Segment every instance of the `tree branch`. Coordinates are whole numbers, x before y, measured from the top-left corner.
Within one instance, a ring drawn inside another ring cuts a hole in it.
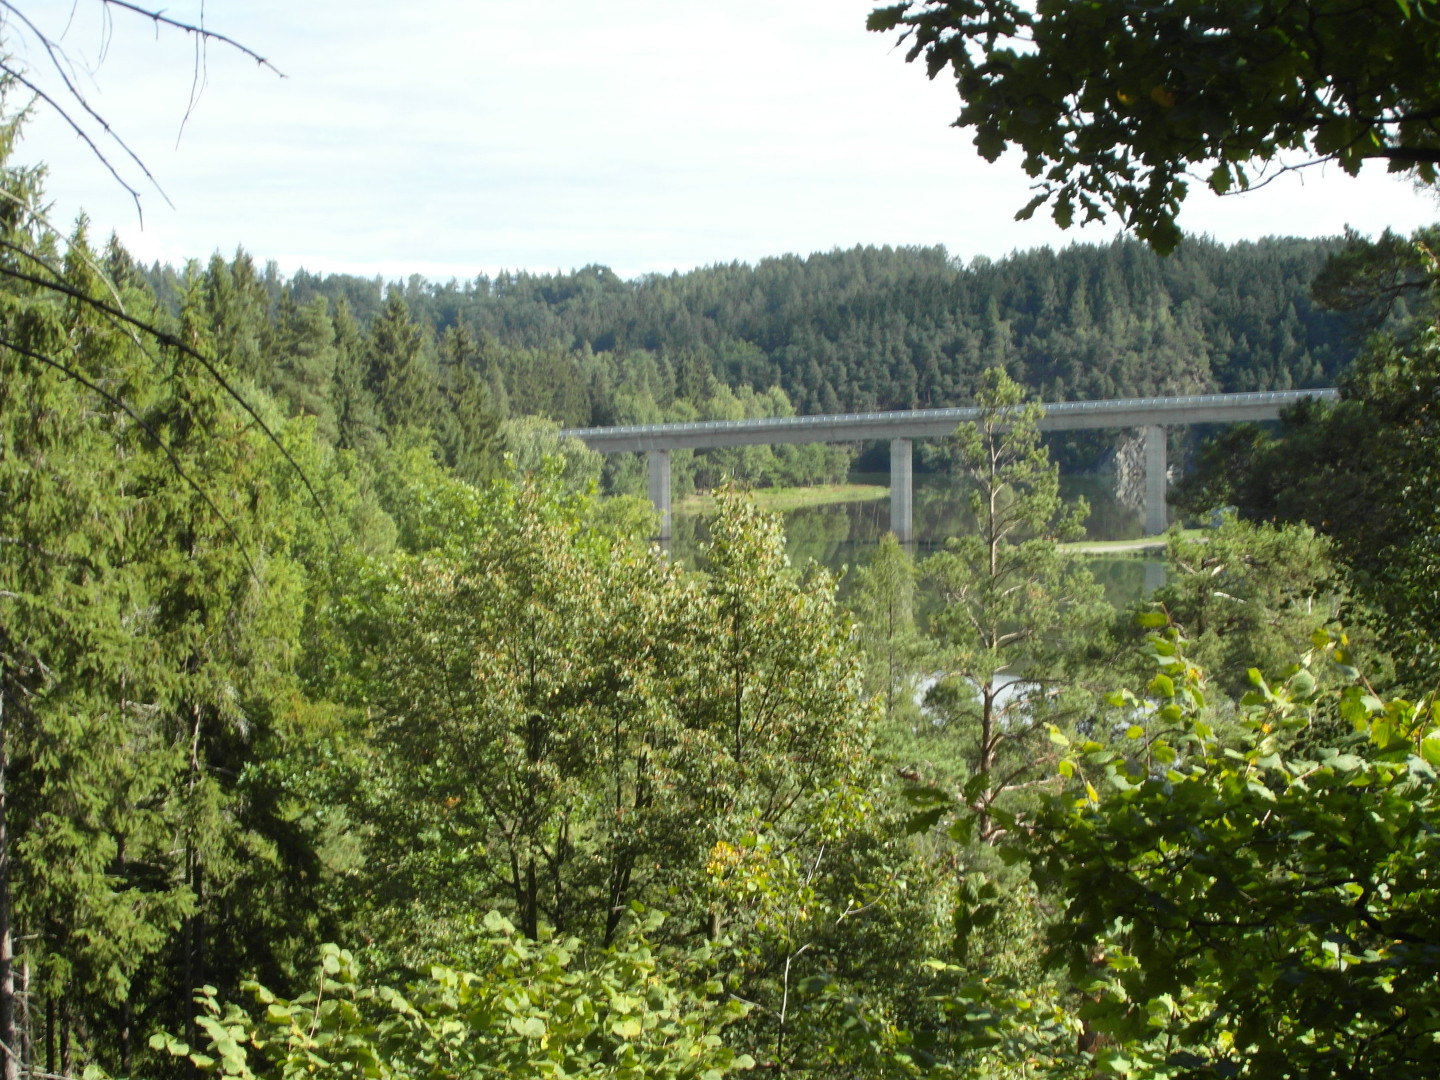
[[[217,516],[235,544],[253,579],[258,583],[261,579],[245,545],[230,520],[212,498],[184,468],[176,454],[153,427],[125,402],[61,362],[0,337],[0,347],[7,348],[38,363],[48,366],[94,393],[130,417],[165,455],[176,472],[202,499]]]
[[[28,90],[34,97],[56,113],[81,140],[131,198],[143,225],[140,191],[123,177],[82,120],[95,125],[118,146],[167,204],[173,206],[168,195],[140,156],[89,101],[74,77],[74,66],[56,38],[45,32],[12,0],[0,0],[0,8],[9,13],[43,50],[64,86],[64,93],[51,94],[14,62],[0,61],[0,71]],[[196,43],[196,57],[190,97],[180,126],[181,134],[197,103],[205,64],[205,46],[212,41],[243,54],[281,78],[287,77],[273,63],[239,41],[199,24],[188,23],[166,15],[163,10],[148,8],[122,0],[100,0],[104,9],[116,8],[152,20],[156,25],[174,29],[193,36]]]
[[[224,376],[213,361],[175,336],[104,301],[95,298],[61,280],[36,277],[12,267],[0,265],[0,276],[5,276],[65,295],[140,331],[163,347],[171,347],[194,360],[212,377],[226,395],[243,409],[281,454],[299,477],[320,513],[332,540],[338,542],[329,514],[308,476],[279,438],[254,408]],[[48,270],[48,265],[18,245],[0,239],[0,247],[37,262]]]
[[[232,48],[255,61],[257,65],[267,68],[280,78],[287,78],[273,63],[253,50],[228,36],[199,25],[187,23],[165,15],[163,10],[154,10],[120,0],[100,0],[105,6],[119,8],[152,20],[159,26],[166,26],[195,36],[203,41],[214,41]]]

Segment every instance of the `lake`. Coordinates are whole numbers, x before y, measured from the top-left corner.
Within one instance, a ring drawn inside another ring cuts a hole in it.
[[[888,494],[885,498],[805,507],[782,513],[789,556],[797,566],[813,561],[838,573],[861,562],[890,527]],[[946,540],[975,528],[962,488],[951,478],[937,474],[917,474],[914,479],[915,553],[918,559],[943,547]],[[1084,497],[1091,507],[1086,526],[1088,540],[1139,539],[1143,531],[1141,512],[1124,507],[1115,497],[1106,477],[1061,476],[1061,496],[1068,502]],[[1114,606],[1127,607],[1146,596],[1164,581],[1164,563],[1150,558],[1099,556],[1086,560]],[[703,513],[677,512],[672,523],[672,557],[696,566],[699,552],[708,537],[707,518]],[[859,474],[849,477],[853,483],[888,484],[888,474]]]

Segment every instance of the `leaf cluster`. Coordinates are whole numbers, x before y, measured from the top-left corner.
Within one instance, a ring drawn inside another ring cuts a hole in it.
[[[1099,1036],[1091,1056],[1103,1071],[1179,1077],[1301,1075],[1319,1077],[1376,1074],[1421,1077],[1430,1071],[1437,1029],[1435,883],[1431,880],[1440,758],[1440,712],[1433,701],[1380,700],[1362,684],[1321,692],[1311,664],[1349,662],[1346,639],[1317,631],[1313,658],[1273,685],[1252,670],[1241,732],[1223,740],[1210,724],[1200,677],[1174,631],[1151,638],[1156,671],[1143,696],[1116,699],[1135,717],[1122,748],[1074,743],[1063,767],[1079,789],[1051,799],[1027,829],[1014,832],[1016,854],[1027,859],[1042,886],[1064,898],[1067,916],[1051,931],[1054,951],[1086,997],[1077,1014]],[[1319,745],[1306,737],[1312,725],[1334,709],[1355,735]]]
[[[741,1004],[717,996],[718,987],[692,976],[705,954],[677,957],[656,953],[638,936],[607,950],[585,950],[577,940],[527,941],[494,911],[484,918],[488,941],[484,966],[473,972],[438,966],[402,988],[365,981],[352,954],[333,945],[323,945],[314,990],[288,1000],[253,981],[245,985],[258,1011],[219,1001],[215,988],[206,986],[196,999],[201,1008],[202,1048],[165,1033],[152,1037],[152,1046],[192,1062],[201,1072],[241,1080],[276,1080],[324,1073],[380,1080],[453,1076],[667,1078],[678,1080],[713,1080],[753,1065],[753,1060],[726,1045],[721,1032],[746,1012]]]
[[[1385,159],[1392,169],[1412,169],[1429,184],[1440,156],[1440,88],[1435,5],[1428,0],[1405,0],[1378,8],[1339,0],[1222,0],[1104,0],[1092,3],[1042,2],[1032,5],[1005,0],[913,0],[876,9],[869,18],[870,30],[902,33],[911,61],[922,58],[931,79],[949,71],[963,104],[955,126],[974,129],[974,147],[989,162],[1016,146],[1037,194],[1016,216],[1026,218],[1047,201],[1060,227],[1116,216],[1159,253],[1170,252],[1179,241],[1178,209],[1197,178],[1219,194],[1246,189],[1285,168],[1332,160],[1353,176],[1367,159]]]

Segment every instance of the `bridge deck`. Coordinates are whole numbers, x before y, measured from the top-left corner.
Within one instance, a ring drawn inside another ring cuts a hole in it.
[[[650,425],[565,429],[560,434],[581,439],[593,450],[605,453],[784,443],[845,442],[875,439],[944,437],[960,424],[978,419],[980,408],[955,408]],[[1063,430],[1182,425],[1201,423],[1276,419],[1282,409],[1308,397],[1333,400],[1339,394],[1333,387],[1307,390],[1045,403],[1041,430]]]

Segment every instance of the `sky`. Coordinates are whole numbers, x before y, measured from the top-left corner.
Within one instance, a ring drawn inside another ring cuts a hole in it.
[[[36,27],[58,42],[77,88],[149,168],[158,189],[103,134],[96,137],[121,175],[141,192],[141,210],[54,110],[37,103],[15,159],[48,164],[52,222],[65,227],[83,208],[97,238],[114,231],[137,258],[177,264],[242,247],[288,274],[296,270],[463,279],[504,270],[556,271],[603,263],[625,277],[858,245],[944,245],[956,259],[1000,258],[1016,250],[1113,239],[1115,223],[1061,232],[1041,212],[1028,223],[1013,218],[1029,197],[1028,181],[1013,158],[987,165],[951,122],[959,107],[951,81],[928,81],[890,37],[865,32],[869,0],[421,0],[207,0],[203,23],[267,57],[284,77],[217,41],[205,48],[198,69],[193,39],[92,0],[33,0],[20,8]],[[1440,217],[1436,202],[1376,167],[1353,180],[1334,168],[1284,175],[1263,190],[1224,199],[1198,190],[1181,211],[1182,228],[1228,243],[1271,235],[1319,236],[1413,229]],[[1,32],[14,61],[53,97],[64,91],[35,35],[10,14]],[[176,20],[200,21],[197,0],[175,0],[163,10]]]

